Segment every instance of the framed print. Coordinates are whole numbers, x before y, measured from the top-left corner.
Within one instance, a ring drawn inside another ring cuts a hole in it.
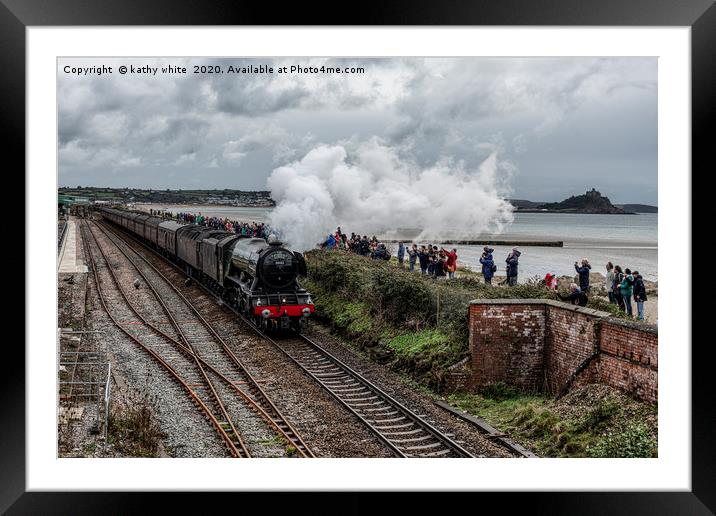
[[[343,22],[294,7],[279,9],[223,3],[157,2],[140,8],[131,2],[27,2],[1,1],[4,136],[25,178],[25,206],[8,208],[11,221],[25,215],[25,349],[8,345],[2,447],[1,507],[9,513],[130,510],[155,491],[294,491],[278,499],[290,505],[305,491],[401,491],[419,503],[419,491],[480,493],[518,490],[509,503],[544,512],[710,514],[714,509],[710,352],[694,335],[692,310],[704,306],[704,260],[692,260],[692,218],[694,172],[706,166],[713,109],[715,9],[712,2],[554,3],[540,9],[520,1],[486,7],[459,3],[368,5]],[[367,495],[352,493],[353,507]]]

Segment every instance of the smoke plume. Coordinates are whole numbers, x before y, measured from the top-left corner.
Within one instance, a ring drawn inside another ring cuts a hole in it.
[[[279,229],[285,241],[297,250],[306,250],[314,247],[339,225],[344,232],[429,240],[442,238],[475,237],[484,232],[500,232],[504,225],[512,221],[512,206],[501,197],[507,177],[511,171],[509,163],[498,160],[497,151],[493,151],[476,170],[467,170],[464,164],[443,160],[426,169],[399,157],[397,152],[374,139],[349,153],[343,145],[320,146],[307,153],[301,160],[275,169],[268,179],[268,186],[277,204],[270,217],[270,224]]]

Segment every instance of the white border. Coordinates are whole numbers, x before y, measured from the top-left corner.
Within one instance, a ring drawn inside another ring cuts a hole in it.
[[[434,460],[354,459],[280,460],[258,459],[247,461],[204,459],[56,459],[55,355],[56,337],[55,270],[46,260],[55,253],[56,148],[56,57],[61,56],[336,56],[560,56],[659,56],[659,193],[659,247],[659,264],[690,264],[690,171],[690,28],[134,28],[29,28],[27,32],[27,244],[27,490],[121,490],[345,489],[568,490],[690,490],[690,438],[691,284],[680,274],[669,274],[670,268],[660,275],[660,348],[659,458],[630,460],[590,459],[536,459]]]

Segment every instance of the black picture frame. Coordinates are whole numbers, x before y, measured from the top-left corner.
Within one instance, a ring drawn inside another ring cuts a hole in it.
[[[25,29],[29,26],[208,25],[456,25],[647,26],[691,26],[692,41],[692,183],[696,176],[706,177],[708,164],[713,161],[710,134],[715,122],[714,95],[716,91],[716,7],[713,0],[551,0],[547,1],[509,0],[490,2],[447,0],[435,1],[425,0],[366,2],[352,6],[315,2],[311,4],[291,3],[280,7],[268,2],[159,0],[0,0],[0,129],[2,133],[4,164],[14,163],[14,170],[25,170],[25,68],[26,48]],[[716,510],[716,448],[712,434],[716,427],[714,404],[715,391],[711,376],[712,355],[710,338],[697,339],[692,334],[692,492],[547,493],[471,494],[469,503],[477,510],[491,500],[505,509],[528,511],[532,514],[713,514]],[[179,493],[25,493],[25,352],[18,339],[6,338],[3,356],[0,439],[0,510],[9,514],[62,514],[93,513],[124,514],[144,508],[150,501],[187,508],[186,496]],[[364,513],[374,508],[369,495],[353,493],[340,502],[324,495],[311,503],[321,500],[326,512]],[[307,498],[303,494],[271,495],[271,507],[298,506]],[[397,502],[381,502],[381,508],[406,510],[411,504],[424,505],[423,495],[413,494]],[[686,284],[694,280],[687,264],[679,264]],[[13,266],[17,269],[18,251],[30,236],[26,226],[22,245],[14,249]],[[694,206],[700,205],[706,192],[692,191]],[[662,264],[668,274],[677,272],[674,264]],[[687,347],[685,342],[667,342],[663,345]],[[223,495],[221,499],[236,502],[236,495]],[[23,213],[23,206],[5,207]],[[19,306],[19,294],[12,299]],[[697,316],[692,322],[704,321]]]

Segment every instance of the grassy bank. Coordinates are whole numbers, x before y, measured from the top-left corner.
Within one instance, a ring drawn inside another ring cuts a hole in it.
[[[554,293],[537,284],[524,284],[510,288],[485,285],[480,274],[463,269],[455,280],[437,280],[401,269],[395,262],[375,261],[351,254],[316,250],[307,254],[309,276],[305,286],[315,295],[316,316],[361,352],[435,392],[441,392],[449,367],[468,356],[468,307],[471,300],[478,298],[525,298],[557,299]],[[525,393],[498,383],[479,392],[451,394],[448,402],[483,418],[541,456],[556,457],[651,457],[656,455],[657,411],[655,406],[638,402],[612,388],[601,385],[589,385],[575,390],[559,400],[532,393]],[[602,298],[590,299],[589,307],[620,316],[615,307]]]
[[[315,295],[317,316],[379,361],[390,364],[393,369],[410,373],[413,378],[435,390],[440,391],[447,368],[465,358],[468,353],[468,307],[471,300],[478,298],[534,298],[556,299],[555,293],[535,284],[522,284],[510,288],[485,285],[480,274],[459,270],[459,277],[451,280],[433,278],[410,272],[392,262],[376,261],[349,253],[316,250],[306,254],[309,271],[306,287]],[[600,299],[590,300],[590,307],[615,313],[614,307]]]
[[[657,457],[657,408],[634,400],[612,388],[602,385],[588,385],[574,390],[560,400],[525,394],[498,383],[475,394],[454,394],[449,397],[450,403],[475,415],[480,416],[541,456],[552,457]]]

